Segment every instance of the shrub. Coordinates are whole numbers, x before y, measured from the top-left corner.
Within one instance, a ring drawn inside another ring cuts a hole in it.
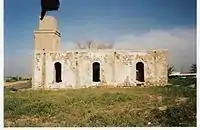
[[[149,121],[152,122],[152,125],[157,126],[169,127],[170,126],[196,126],[196,104],[191,102],[187,102],[187,103],[170,107],[168,108],[164,111],[158,110],[160,109],[155,109],[151,110],[150,115],[148,118]]]

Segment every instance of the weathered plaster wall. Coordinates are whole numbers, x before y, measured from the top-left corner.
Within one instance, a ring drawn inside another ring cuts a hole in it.
[[[168,73],[168,66],[167,68],[168,62],[168,60],[167,55],[168,57],[168,52],[166,51],[157,51],[155,55],[156,55],[156,65],[155,63],[156,67],[155,65],[156,69],[156,74],[154,75],[156,75],[155,79],[156,77],[156,83],[154,84],[161,85],[166,85],[168,82],[168,76],[167,71]]]
[[[33,88],[42,88],[44,85],[42,81],[43,81],[42,67],[43,63],[42,65],[43,57],[44,56],[40,53],[34,53],[33,66],[33,73],[32,84]]]
[[[81,87],[83,85],[91,86],[99,84],[100,83],[95,83],[91,82],[92,80],[92,63],[96,62],[100,63],[100,77],[101,81],[102,81],[100,85],[107,84],[111,84],[112,82],[112,78],[113,74],[112,73],[113,57],[112,52],[106,52],[100,51],[92,52],[94,51],[91,51],[87,52],[80,52],[79,55],[79,69],[80,83]]]
[[[57,22],[55,18],[51,16],[45,16],[43,20],[39,20],[39,25],[38,29],[34,31],[34,50],[37,51],[42,51],[44,48],[47,51],[58,51],[60,49],[61,35],[57,27]]]
[[[164,51],[140,51],[140,52],[113,50],[96,50],[92,51],[92,50],[88,51],[84,50],[79,51],[51,52],[38,52],[35,57],[34,82],[34,86],[40,87],[43,85],[47,88],[77,88],[93,86],[99,85],[100,86],[110,85],[115,86],[136,86],[138,82],[136,80],[136,62],[144,62],[144,78],[145,80],[144,85],[148,86],[152,85],[156,86],[157,85],[167,85],[167,53]],[[92,82],[92,62],[100,62],[100,75],[101,83],[96,83]],[[54,64],[59,61],[62,65],[62,83],[55,83],[55,73]]]
[[[52,51],[59,50],[60,46],[60,44],[59,44],[61,40],[60,37],[60,33],[56,31],[40,30],[36,30],[38,31],[34,31],[34,36],[35,42],[34,46],[35,50],[41,50],[46,49],[44,50]]]

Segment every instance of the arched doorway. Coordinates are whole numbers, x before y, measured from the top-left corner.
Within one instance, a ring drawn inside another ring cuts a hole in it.
[[[62,82],[62,81],[61,78],[62,80],[61,74],[62,70],[61,63],[57,62],[54,64],[55,70],[55,78],[57,83]]]
[[[93,70],[93,82],[100,82],[100,63],[96,62],[94,62],[92,66]]]
[[[139,82],[144,82],[144,64],[142,62],[138,62],[136,65],[136,80],[141,81]]]

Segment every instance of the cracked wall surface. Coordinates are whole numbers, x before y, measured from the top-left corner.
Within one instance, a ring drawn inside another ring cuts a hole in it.
[[[34,88],[78,88],[94,86],[135,86],[139,83],[136,79],[136,65],[138,61],[144,63],[144,78],[145,82],[143,82],[143,86],[155,86],[166,85],[168,80],[167,77],[167,51],[140,51],[136,52],[128,50],[123,51],[117,50],[98,50],[92,51],[83,50],[75,51],[53,52],[46,52],[42,51],[40,52],[36,52],[36,56],[34,61],[35,67],[34,71],[35,75],[34,80]],[[92,64],[95,62],[100,63],[100,82],[92,82]],[[61,63],[62,67],[62,83],[55,83],[55,71],[54,64],[57,62]]]

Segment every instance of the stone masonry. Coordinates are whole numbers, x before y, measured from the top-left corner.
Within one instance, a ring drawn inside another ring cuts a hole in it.
[[[126,50],[104,49],[92,49],[68,50],[64,51],[60,50],[60,44],[61,36],[57,28],[57,24],[56,19],[51,16],[46,16],[39,24],[39,29],[36,31],[34,31],[34,39],[35,41],[34,46],[33,71],[32,86],[33,88],[50,89],[75,88],[91,87],[92,86],[97,87],[110,86],[114,87],[121,86],[136,86],[140,85],[147,86],[154,86],[167,85],[168,81],[167,70],[167,56],[168,52],[165,50],[152,50],[140,51]]]

